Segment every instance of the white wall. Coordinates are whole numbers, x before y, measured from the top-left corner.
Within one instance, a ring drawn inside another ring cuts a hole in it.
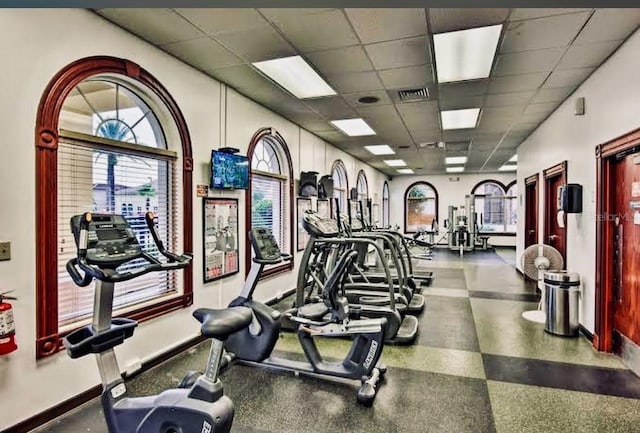
[[[270,126],[276,128],[286,140],[292,155],[295,175],[312,168],[327,174],[335,157],[345,161],[350,181],[362,167],[367,172],[370,190],[381,192],[383,177],[380,173],[282,118],[231,90],[227,92],[219,83],[86,10],[50,9],[16,10],[4,9],[0,15],[0,49],[5,67],[0,68],[0,124],[3,134],[0,150],[0,185],[2,185],[0,213],[0,240],[12,241],[12,260],[0,263],[0,290],[12,290],[20,300],[13,302],[19,351],[0,357],[0,398],[2,409],[0,430],[13,425],[84,391],[101,382],[93,357],[72,360],[63,352],[41,361],[35,361],[36,316],[35,281],[35,163],[34,127],[38,104],[45,86],[61,68],[82,57],[104,55],[127,58],[137,63],[154,75],[170,92],[185,116],[191,135],[195,168],[193,173],[194,291],[194,306],[142,323],[132,338],[116,349],[122,369],[135,361],[149,358],[197,335],[198,327],[191,315],[193,309],[204,306],[213,307],[223,306],[239,292],[242,283],[245,246],[241,242],[241,272],[235,276],[205,285],[202,280],[202,232],[201,199],[196,197],[195,184],[208,184],[210,150],[225,145],[239,147],[246,152],[250,138],[259,127]],[[283,276],[273,278],[259,287],[259,297],[265,299],[294,287],[296,272],[291,272]],[[244,213],[243,191],[223,195],[240,198],[240,216]],[[222,99],[227,96],[226,110],[221,112]],[[240,217],[240,231],[244,233],[244,218]],[[227,141],[223,142],[225,125]]]
[[[506,186],[515,179],[515,175],[510,173],[466,174],[456,174],[447,175],[409,176],[397,176],[389,183],[390,189],[390,225],[399,225],[404,231],[404,198],[407,188],[412,184],[419,181],[426,181],[434,186],[438,194],[438,215],[440,230],[440,236],[444,235],[445,231],[443,224],[448,215],[448,209],[449,205],[458,207],[465,205],[465,196],[471,193],[472,189],[480,182],[487,180],[497,180]],[[489,245],[515,246],[515,236],[494,236],[489,238]],[[460,179],[457,181],[450,181],[449,178]],[[442,242],[446,243],[446,237]]]
[[[590,76],[518,149],[518,181],[521,186],[525,178],[563,161],[568,160],[568,182],[581,184],[583,188],[583,213],[568,215],[567,228],[567,258],[566,269],[581,274],[583,291],[580,312],[580,323],[593,333],[595,322],[595,209],[596,171],[595,146],[638,128],[640,124],[640,81],[638,73],[640,69],[640,31],[636,31],[610,59]],[[518,223],[517,252],[519,257],[524,247],[524,219],[520,218]],[[585,97],[586,115],[574,116],[574,100],[578,97]],[[543,242],[542,222],[544,213],[544,186],[540,190],[540,235],[539,242]],[[519,215],[525,214],[520,203]]]

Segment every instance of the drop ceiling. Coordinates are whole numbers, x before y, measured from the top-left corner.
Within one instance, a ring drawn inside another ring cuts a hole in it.
[[[640,9],[510,9],[506,8],[440,9],[273,9],[148,9],[121,8],[117,9],[97,9],[96,13],[236,90],[383,172],[395,176],[397,172],[383,163],[388,157],[371,155],[364,145],[387,144],[419,174],[445,174],[445,156],[468,156],[465,172],[494,172],[514,154],[518,146],[541,123],[605,60],[640,26]],[[435,79],[433,34],[503,23],[502,32],[490,76],[486,79],[438,85]],[[254,68],[251,63],[301,54],[337,92],[335,96],[301,100],[294,97]],[[439,111],[481,107],[480,120],[475,128],[442,131]],[[362,117],[376,132],[375,136],[349,137],[334,128],[329,120]],[[402,102],[398,90],[428,88],[429,99]],[[379,102],[366,105],[358,101],[362,96],[376,96]]]

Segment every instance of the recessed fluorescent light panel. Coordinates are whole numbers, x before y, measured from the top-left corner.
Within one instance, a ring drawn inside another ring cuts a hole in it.
[[[511,157],[508,161],[511,162],[516,162],[518,161],[518,157],[516,153],[515,155]]]
[[[349,136],[360,136],[375,135],[375,131],[361,118],[354,118],[352,119],[332,120],[334,121],[329,122],[334,126]]]
[[[400,159],[396,159],[392,160],[384,160],[384,163],[391,167],[404,167],[407,165],[404,160]]]
[[[491,68],[502,28],[502,24],[438,34],[433,35],[438,82],[443,83],[486,78],[490,75]]]
[[[364,146],[367,151],[368,151],[374,155],[388,155],[395,154],[394,150],[387,145],[372,145],[370,146]]]
[[[396,171],[400,174],[414,174],[414,170],[409,168],[405,168],[407,169],[399,169]]]
[[[266,75],[299,99],[321,97],[325,96],[336,95],[336,93],[315,71],[301,56],[288,57],[253,63],[253,65]]]
[[[447,173],[455,173],[462,172],[464,171],[464,167],[447,167],[446,170]]]
[[[517,169],[517,164],[507,165],[505,164],[499,168],[499,171],[516,171]]]
[[[479,114],[481,108],[473,108],[469,109],[465,109],[441,111],[442,126],[443,130],[475,128]]]
[[[457,157],[447,157],[445,158],[445,162],[447,165],[454,164],[465,164],[467,161],[467,157],[465,156],[461,156]]]

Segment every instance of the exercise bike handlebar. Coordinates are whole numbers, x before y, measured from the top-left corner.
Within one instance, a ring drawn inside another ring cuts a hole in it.
[[[143,252],[140,257],[146,260],[147,264],[133,270],[129,270],[122,272],[109,269],[102,269],[87,262],[87,251],[89,224],[92,218],[91,213],[85,212],[82,216],[80,222],[80,234],[78,244],[77,257],[68,261],[66,265],[66,269],[76,285],[83,287],[89,285],[94,278],[102,281],[115,283],[129,280],[150,272],[164,271],[182,269],[189,265],[192,259],[192,255],[186,253],[179,256],[173,253],[166,251],[157,233],[153,219],[153,214],[150,212],[145,215],[146,221],[156,245],[161,254],[168,258],[169,262],[163,263],[147,253]],[[85,272],[84,277],[78,268]]]

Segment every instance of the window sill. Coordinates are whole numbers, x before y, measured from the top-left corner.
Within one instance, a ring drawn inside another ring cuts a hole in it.
[[[516,237],[516,233],[514,232],[478,232],[478,235],[484,236],[497,237]]]

